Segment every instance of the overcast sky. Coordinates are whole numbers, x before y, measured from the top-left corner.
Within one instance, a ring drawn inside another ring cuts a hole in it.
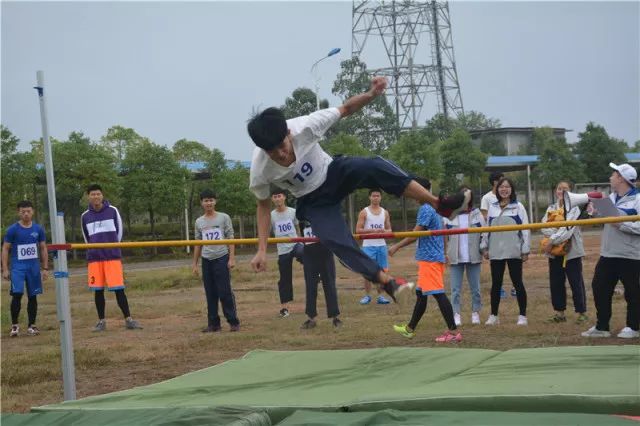
[[[299,86],[313,87],[310,65],[336,46],[343,52],[320,63],[320,93],[334,105],[340,100],[330,95],[331,84],[339,70],[339,61],[351,57],[351,2],[115,2],[1,2],[1,122],[21,139],[21,149],[28,149],[28,142],[41,136],[39,105],[34,87],[37,70],[44,70],[51,136],[64,140],[71,131],[81,131],[96,141],[113,125],[129,126],[158,143],[170,146],[178,139],[188,138],[222,150],[229,159],[250,160],[252,145],[246,133],[246,120],[254,108],[281,104]],[[611,135],[632,143],[640,138],[640,2],[457,2],[449,3],[456,59],[465,110],[476,110],[501,120],[504,126],[555,126],[575,130],[567,136],[573,142],[589,120],[603,125]],[[371,67],[384,66],[374,52],[363,58]]]

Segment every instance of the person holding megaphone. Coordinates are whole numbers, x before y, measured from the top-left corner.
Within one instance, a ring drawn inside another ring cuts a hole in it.
[[[551,323],[562,323],[567,321],[565,314],[567,297],[565,283],[568,279],[572,292],[574,308],[578,316],[576,322],[580,324],[588,320],[586,313],[586,298],[583,274],[582,259],[585,255],[582,237],[579,227],[564,227],[560,228],[542,228],[544,237],[541,241],[540,248],[548,259],[551,300],[555,314],[547,321]],[[569,181],[559,181],[555,189],[556,201],[549,206],[542,219],[543,223],[556,221],[575,220],[581,215],[580,206],[567,207],[565,204],[563,195],[572,189]]]
[[[610,337],[610,320],[612,312],[612,299],[617,282],[621,281],[624,287],[624,294],[627,304],[626,326],[616,336],[620,338],[640,338],[640,221],[605,224],[601,240],[601,256],[595,268],[592,284],[592,288],[597,318],[596,325],[582,333],[582,337]],[[628,164],[619,164],[609,163],[610,167],[614,170],[609,179],[611,187],[611,193],[609,198],[621,215],[637,215],[640,210],[640,193],[636,187],[637,171]]]

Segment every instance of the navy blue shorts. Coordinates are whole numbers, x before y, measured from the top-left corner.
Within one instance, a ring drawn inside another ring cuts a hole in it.
[[[341,201],[357,189],[365,188],[374,189],[381,189],[385,192],[398,196],[402,195],[412,179],[410,175],[391,162],[378,156],[373,158],[349,157],[337,156],[328,167],[326,180],[321,186],[312,192],[298,199],[296,213],[299,220],[306,220],[310,222],[315,234],[325,246],[337,256],[343,265],[372,282],[379,282],[378,275],[381,267],[361,250],[352,235],[341,211]]]

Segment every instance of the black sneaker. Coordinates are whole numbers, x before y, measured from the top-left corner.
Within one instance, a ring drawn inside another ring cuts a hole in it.
[[[240,325],[238,324],[234,325],[230,325],[230,332],[239,332],[240,330]]]
[[[289,317],[290,314],[288,309],[286,308],[284,308],[279,311],[279,316],[280,318],[284,318]]]
[[[220,326],[216,326],[210,325],[200,330],[204,333],[210,333],[222,331]]]
[[[382,289],[390,296],[395,303],[397,303],[397,300],[395,296],[400,286],[396,283],[396,280],[392,278],[386,283],[382,285]]]
[[[460,212],[468,211],[472,204],[473,199],[472,192],[467,189],[462,192],[452,195],[447,196],[442,193],[440,194],[438,206],[436,210],[438,214],[451,220],[453,220]]]
[[[303,329],[311,329],[316,327],[316,321],[311,319],[307,319],[301,326],[300,328]]]
[[[333,326],[336,328],[340,328],[343,324],[341,320],[337,317],[334,317],[332,321]]]

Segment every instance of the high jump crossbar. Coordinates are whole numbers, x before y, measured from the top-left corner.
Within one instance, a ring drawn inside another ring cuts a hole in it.
[[[545,228],[558,228],[570,226],[583,226],[640,221],[640,215],[631,215],[627,216],[620,216],[600,218],[515,225],[505,225],[421,231],[412,231],[381,233],[354,234],[355,240],[376,239],[393,239],[466,234],[534,230]],[[103,243],[73,243],[48,245],[48,251],[58,250],[116,248],[168,247],[201,246],[208,245],[236,245],[240,244],[253,245],[258,243],[258,238],[245,238],[243,239],[199,240],[170,240],[135,242]],[[281,243],[294,243],[299,242],[304,243],[320,241],[317,237],[280,237],[267,239],[269,244]]]

